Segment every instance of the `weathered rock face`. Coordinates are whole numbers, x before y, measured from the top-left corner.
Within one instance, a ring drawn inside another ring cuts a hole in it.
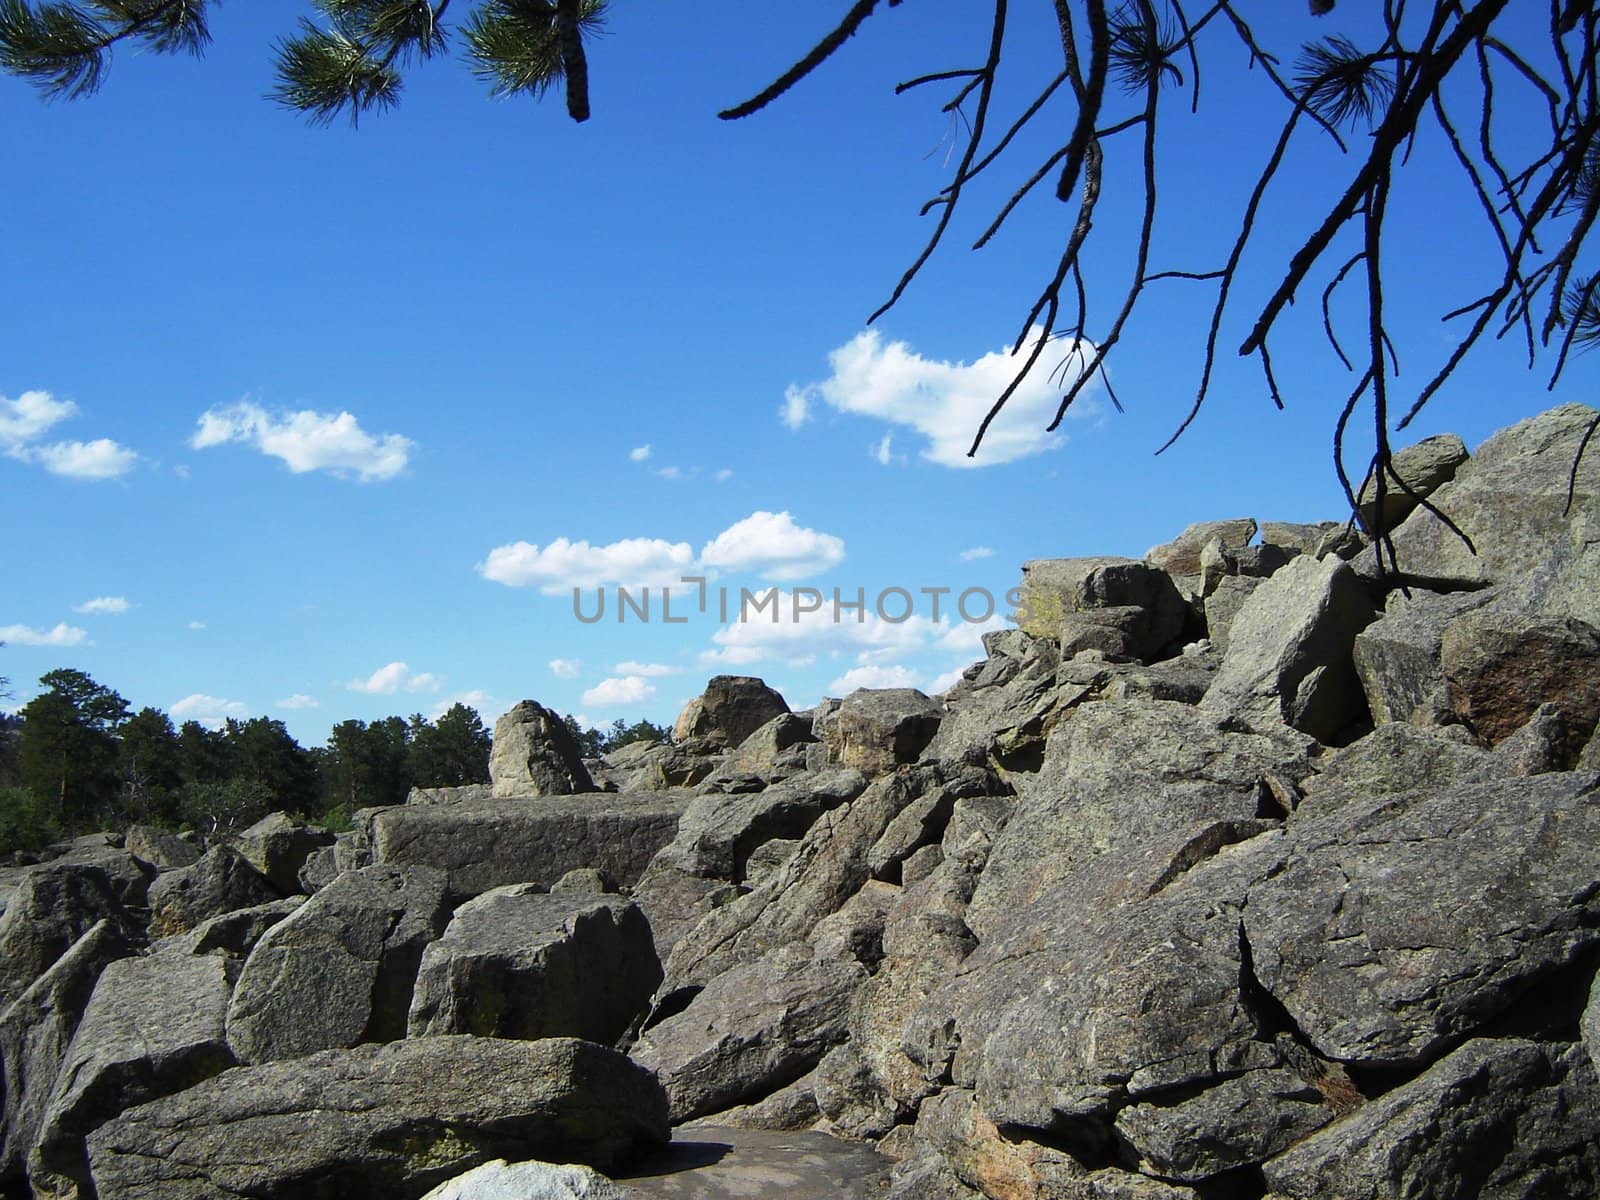
[[[285,813],[278,812],[269,815],[239,834],[234,843],[240,854],[282,894],[288,895],[300,891],[299,874],[308,857],[317,850],[334,845],[335,835],[324,829],[296,819]]]
[[[1226,549],[1244,549],[1258,532],[1258,524],[1252,517],[1228,520],[1199,522],[1190,525],[1176,538],[1147,552],[1144,559],[1173,576],[1194,576],[1202,573],[1201,555],[1208,546],[1216,542]]]
[[[966,919],[985,940],[1015,925],[1018,912],[1048,893],[1064,891],[1085,908],[1150,894],[1180,872],[1216,826],[1216,843],[1238,840],[1256,831],[1255,818],[1282,814],[1273,791],[1289,792],[1312,771],[1309,740],[1279,727],[1270,735],[1234,732],[1222,716],[1175,702],[1104,701],[1083,707],[1052,734],[1040,773],[1022,784],[1022,794],[1009,824],[998,838]]]
[[[183,1093],[134,1108],[97,1130],[89,1139],[92,1176],[99,1195],[107,1200],[205,1200],[221,1195],[247,1195],[267,1200],[297,1200],[317,1194],[384,1200],[413,1197],[492,1158],[555,1157],[608,1170],[632,1154],[667,1141],[666,1100],[652,1074],[604,1047],[569,1039],[528,1042],[451,1036],[324,1052],[308,1058],[228,1071]]]
[[[94,1129],[134,1105],[182,1091],[235,1065],[224,1031],[234,963],[226,954],[195,953],[173,938],[153,954],[114,961],[102,973],[62,1064],[27,1171],[36,1193],[68,1195],[90,1183],[83,1139]]]
[[[1004,766],[1024,768],[1034,762],[1059,714],[1056,673],[1060,663],[1059,645],[1053,640],[1032,637],[1017,629],[984,636],[988,658],[971,677],[943,696],[944,715],[936,735],[923,752],[923,758],[983,765],[993,760]]]
[[[1116,644],[1091,646],[1086,642],[1076,648],[1094,648],[1146,660],[1161,653],[1182,634],[1189,613],[1188,605],[1165,570],[1142,560],[1101,557],[1093,558],[1041,560],[1024,563],[1018,626],[1034,636],[1091,638],[1090,629],[1101,629]]]
[[[425,946],[443,934],[450,914],[444,873],[426,868],[378,866],[342,875],[263,937],[245,962],[227,1013],[227,1038],[240,1062],[259,1063],[303,1056],[321,1050],[403,1038],[416,975]]]
[[[846,698],[824,727],[822,738],[828,749],[828,760],[871,777],[893,770],[896,765],[915,762],[937,732],[941,718],[941,705],[916,689],[859,689]]]
[[[675,838],[656,856],[655,865],[675,868],[703,877],[741,883],[750,854],[761,844],[774,838],[797,838],[806,832],[821,814],[853,800],[867,787],[867,779],[858,771],[844,767],[809,773],[746,795],[713,794],[698,796],[688,804],[680,818]]]
[[[1423,586],[1447,585],[1441,590],[1513,581],[1537,571],[1552,570],[1569,578],[1552,590],[1548,612],[1600,623],[1600,599],[1595,596],[1593,534],[1600,497],[1600,455],[1586,454],[1572,477],[1579,447],[1597,413],[1593,408],[1569,403],[1494,434],[1430,499],[1472,541],[1471,549],[1433,513],[1418,508],[1392,532],[1401,574]],[[1364,573],[1375,571],[1375,555],[1369,550],[1356,564]],[[1570,511],[1568,505],[1569,484],[1574,484]]]
[[[578,745],[559,714],[531,700],[523,700],[498,719],[494,730],[490,766],[493,796],[502,797],[556,796],[597,790],[584,765]]]
[[[679,1013],[646,1030],[632,1052],[635,1059],[655,1071],[667,1090],[673,1123],[749,1101],[774,1091],[810,1070],[830,1046],[843,1039],[850,994],[866,977],[866,971],[856,962],[819,955],[806,943],[795,941],[718,975]]]
[[[1242,605],[1229,630],[1228,651],[1201,704],[1205,709],[1260,724],[1283,723],[1327,742],[1334,739],[1353,722],[1366,718],[1365,700],[1353,665],[1352,648],[1356,637],[1376,616],[1372,601],[1357,575],[1336,559],[1318,560],[1303,556],[1290,562],[1258,587]]]
[[[1365,528],[1380,533],[1393,529],[1423,501],[1452,479],[1469,457],[1465,444],[1453,433],[1429,438],[1401,449],[1392,455],[1384,480],[1385,493],[1381,511],[1378,502],[1378,479],[1375,472],[1369,474],[1359,492],[1358,507]]]
[[[232,846],[215,846],[192,865],[160,876],[150,889],[151,931],[154,936],[163,937],[184,932],[215,916],[268,903],[282,898],[280,891]]]
[[[700,697],[689,702],[674,724],[673,739],[679,742],[694,739],[703,739],[721,748],[736,748],[763,725],[790,710],[782,696],[756,677],[722,675],[713,677]]]
[[[79,1025],[98,978],[108,964],[134,952],[134,946],[114,921],[102,918],[0,1013],[0,1065],[3,1069],[3,1139],[0,1143],[0,1180],[20,1177],[29,1149],[36,1143],[60,1070],[61,1060]]]
[[[1530,779],[1490,780],[1395,796],[1312,798],[1298,815],[1291,856],[1281,870],[1251,887],[1243,922],[1258,977],[1320,1052],[1339,1061],[1407,1065],[1425,1061],[1523,1000],[1533,981],[1575,960],[1600,938],[1592,927],[1600,914],[1589,847],[1600,834],[1600,807],[1593,802],[1593,778],[1555,773]]]
[[[408,1037],[461,1034],[529,1040],[553,1037],[577,1037],[603,1044],[616,1044],[646,1009],[661,975],[648,923],[639,907],[619,897],[540,894],[523,885],[493,889],[460,906],[443,936],[424,950],[408,1017]]]
[[[1353,661],[1374,722],[1443,723],[1450,712],[1442,665],[1442,642],[1445,629],[1456,619],[1492,601],[1494,593],[1480,592],[1440,594],[1415,590],[1408,596],[1398,590],[1390,595],[1383,616],[1357,634],[1353,646]]]
[[[1266,1163],[1264,1171],[1270,1189],[1285,1200],[1385,1200],[1393,1196],[1471,1196],[1502,1199],[1592,1195],[1600,1185],[1600,1149],[1593,1138],[1600,1097],[1593,1067],[1579,1045],[1506,1039],[1470,1041],[1424,1073]]]
[[[98,866],[52,864],[32,870],[18,887],[0,920],[0,1007],[14,999],[101,920],[109,920],[126,939],[135,943],[141,938],[136,922],[117,896],[110,877]]]
[[[1559,766],[1574,766],[1600,719],[1600,629],[1571,617],[1531,621],[1496,607],[1486,607],[1457,618],[1444,630],[1441,641],[1441,662],[1450,708],[1485,745],[1498,745],[1524,726],[1539,707],[1551,703],[1565,720],[1565,742]]]
[[[128,853],[153,867],[159,872],[185,867],[197,861],[202,852],[198,846],[166,830],[151,826],[135,825],[126,830],[124,846]]]
[[[624,888],[638,880],[654,855],[676,835],[679,819],[690,798],[687,794],[658,792],[641,795],[593,794],[569,798],[516,799],[442,806],[403,806],[370,811],[368,835],[375,863],[402,866],[432,866],[446,872],[451,890],[459,895],[472,895],[506,884],[537,882],[548,886],[576,867],[599,868]]]

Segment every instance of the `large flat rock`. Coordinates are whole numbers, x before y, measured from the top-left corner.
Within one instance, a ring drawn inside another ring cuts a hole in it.
[[[655,854],[675,837],[680,817],[692,797],[689,793],[654,792],[645,794],[588,793],[566,796],[472,801],[443,806],[403,806],[372,810],[368,834],[375,863],[433,866],[446,871],[452,892],[474,895],[501,885],[530,882],[552,885],[572,869],[587,867],[601,869],[620,885],[630,886],[639,879]]]

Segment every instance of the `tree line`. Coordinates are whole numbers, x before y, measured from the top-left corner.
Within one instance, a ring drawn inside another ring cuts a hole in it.
[[[32,849],[85,832],[141,824],[193,829],[210,839],[220,839],[273,811],[286,811],[334,828],[347,828],[351,814],[361,808],[404,803],[411,789],[488,783],[491,736],[475,710],[458,702],[431,721],[419,713],[371,721],[345,720],[332,727],[326,746],[303,748],[278,719],[228,719],[216,729],[190,719],[176,726],[167,712],[148,706],[135,712],[121,695],[75,669],[56,669],[40,677],[41,693],[13,714],[0,711],[0,854]],[[569,714],[563,720],[585,758],[596,758],[631,742],[667,742],[670,730],[646,720],[587,729]],[[0,698],[5,698],[7,681],[0,676]]]
[[[217,729],[192,720],[176,725],[165,711],[149,706],[134,711],[122,696],[79,670],[57,669],[39,678],[43,691],[14,714],[0,713],[0,853],[32,849],[88,831],[142,824],[194,829],[211,838],[222,837],[278,809],[341,828],[358,808],[404,802],[411,787],[440,787],[487,782],[491,739],[476,711],[459,702],[432,721],[419,714],[372,721],[346,720],[333,727],[326,746],[303,748],[279,720],[263,717],[227,720]]]

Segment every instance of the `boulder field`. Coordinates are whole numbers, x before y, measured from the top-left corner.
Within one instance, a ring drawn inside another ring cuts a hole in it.
[[[1446,437],[1396,455],[1382,507],[1370,482],[1360,501],[1377,544],[1344,524],[1201,522],[1141,558],[1042,559],[1025,564],[1015,627],[985,635],[985,656],[943,695],[868,690],[797,713],[758,678],[719,675],[676,721],[673,739],[586,761],[552,710],[525,700],[497,723],[491,785],[414,792],[407,805],[364,811],[338,836],[276,813],[230,843],[203,847],[148,828],[78,839],[37,865],[0,870],[0,1190],[61,1200],[335,1197],[890,1197],[896,1200],[1537,1200],[1600,1194],[1600,445],[1588,448],[1600,412],[1570,404],[1501,431],[1474,452]]]

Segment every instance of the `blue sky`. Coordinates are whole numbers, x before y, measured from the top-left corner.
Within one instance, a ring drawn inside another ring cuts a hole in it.
[[[1209,293],[1189,283],[1156,290],[1111,362],[1124,416],[1093,392],[1055,436],[1041,431],[1055,400],[1044,378],[1032,379],[974,467],[960,452],[1009,365],[1003,356],[1056,253],[1068,211],[1041,191],[982,253],[964,249],[1049,146],[1019,141],[1017,160],[973,188],[947,247],[889,315],[865,326],[929,231],[916,209],[943,184],[958,137],[937,87],[894,98],[900,78],[970,63],[988,30],[982,6],[938,0],[884,10],[819,74],[760,116],[726,124],[714,112],[759,89],[827,28],[836,6],[703,4],[691,25],[681,7],[618,2],[591,53],[593,120],[574,126],[558,100],[494,102],[457,62],[412,71],[399,110],[319,130],[268,103],[271,42],[292,28],[295,6],[223,5],[213,15],[214,47],[201,62],[119,53],[98,97],[46,104],[23,82],[0,77],[0,159],[9,166],[0,217],[8,286],[0,290],[0,492],[6,499],[0,665],[20,705],[44,670],[69,665],[176,717],[277,716],[309,744],[340,719],[437,710],[463,697],[492,718],[524,696],[591,719],[666,720],[716,672],[761,674],[799,707],[859,684],[939,686],[979,654],[980,624],[934,615],[925,588],[1008,590],[1026,558],[1142,551],[1199,518],[1319,519],[1341,513],[1330,454],[1331,422],[1351,383],[1327,346],[1310,296],[1273,345],[1290,410],[1271,409],[1256,366],[1225,353],[1208,408],[1172,451],[1153,457],[1192,400]],[[1199,117],[1168,109],[1158,266],[1214,268],[1283,111],[1236,46],[1213,38]],[[1393,203],[1391,309],[1406,382],[1426,376],[1450,343],[1437,318],[1482,282],[1483,220],[1458,188],[1440,201],[1440,147],[1422,138]],[[745,622],[635,620],[577,621],[571,587],[656,584],[685,573],[734,589],[798,588],[914,594],[913,620]],[[1314,217],[1313,198],[1352,169],[1323,143],[1307,138],[1270,200],[1222,345],[1233,347]],[[1455,429],[1470,442],[1553,402],[1508,344],[1478,351],[1415,427],[1415,436]],[[1111,146],[1090,274],[1102,329],[1125,274],[1137,210],[1131,141]],[[1047,5],[1017,5],[1001,121],[1054,73]],[[1313,21],[1294,4],[1272,7],[1261,32],[1288,62],[1303,39],[1343,30],[1362,42],[1359,5],[1344,24]],[[1592,395],[1593,365],[1579,360],[1557,399]]]

